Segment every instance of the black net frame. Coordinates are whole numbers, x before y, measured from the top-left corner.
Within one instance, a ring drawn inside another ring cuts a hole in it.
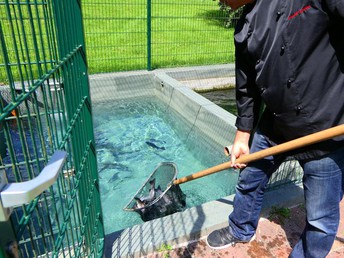
[[[177,165],[172,162],[160,162],[152,173],[130,201],[123,209],[126,211],[133,211],[139,213],[143,221],[147,221],[165,216],[184,210],[186,204],[185,200],[186,196],[178,185],[174,185],[173,182],[177,177],[178,172]]]

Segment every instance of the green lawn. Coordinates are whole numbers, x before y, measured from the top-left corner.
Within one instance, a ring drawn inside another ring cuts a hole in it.
[[[228,14],[220,10],[217,1],[207,0],[151,0],[151,31],[147,30],[147,0],[82,0],[84,29],[89,69],[90,73],[95,73],[143,69],[147,69],[149,59],[151,63],[151,69],[157,68],[229,63],[234,61],[233,29],[225,28],[224,24],[228,18]],[[50,60],[57,56],[57,48],[47,44],[52,38],[53,29],[47,27],[53,25],[52,21],[46,20],[42,5],[14,5],[10,10],[11,22],[8,18],[8,14],[4,7],[0,9],[0,16],[5,44],[5,51],[11,65],[12,74],[14,78],[35,78],[40,69],[38,64],[48,64],[43,70],[49,70]],[[6,83],[7,79],[4,56],[0,54],[0,83]],[[148,35],[150,35],[150,48],[148,46]],[[150,58],[148,59],[148,49],[150,49]],[[20,65],[16,63],[20,59]],[[28,63],[34,64],[28,67]]]
[[[152,0],[151,11],[151,68],[169,67],[226,63],[234,61],[233,54],[234,50],[233,37],[233,29],[225,28],[224,24],[228,15],[220,9],[216,1],[206,0]],[[124,0],[101,1],[99,5],[95,0],[83,0],[84,24],[88,59],[91,73],[126,70],[147,69],[148,56],[147,33],[147,0],[122,1]]]

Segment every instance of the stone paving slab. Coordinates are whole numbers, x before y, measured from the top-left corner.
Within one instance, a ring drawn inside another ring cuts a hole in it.
[[[234,88],[235,82],[235,77],[223,77],[221,78],[216,78],[202,79],[192,80],[180,81],[181,83],[194,90],[199,92],[212,90],[223,89]]]

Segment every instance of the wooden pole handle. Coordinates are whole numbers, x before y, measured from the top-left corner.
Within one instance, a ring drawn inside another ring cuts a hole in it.
[[[344,134],[344,124],[338,126],[315,133],[293,140],[250,154],[241,157],[236,160],[237,163],[249,163],[266,157],[283,153],[292,150],[316,143],[330,139]],[[232,165],[230,161],[208,168],[185,177],[174,180],[172,183],[176,185],[191,181],[195,179],[199,178],[227,169],[231,168]]]

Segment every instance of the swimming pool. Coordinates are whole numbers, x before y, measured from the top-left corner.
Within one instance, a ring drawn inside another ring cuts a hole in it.
[[[108,102],[100,102],[93,106],[94,127],[97,151],[99,176],[105,229],[106,234],[141,223],[141,217],[136,213],[121,210],[130,200],[160,162],[168,161],[176,163],[181,177],[223,162],[227,160],[223,153],[223,146],[215,143],[209,144],[210,139],[200,131],[194,132],[190,131],[190,124],[166,104],[151,96],[132,99],[125,99]],[[187,208],[199,205],[233,193],[238,174],[236,170],[228,170],[181,185],[182,190],[186,195]]]

